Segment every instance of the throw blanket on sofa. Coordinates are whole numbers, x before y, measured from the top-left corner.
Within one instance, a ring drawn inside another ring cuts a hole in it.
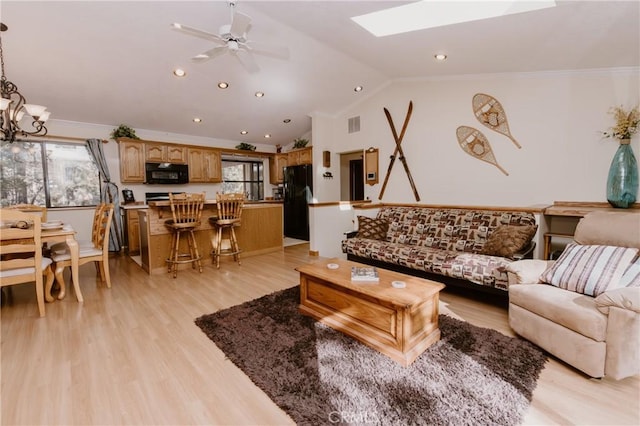
[[[417,270],[465,280],[477,284],[505,290],[508,288],[508,277],[503,268],[513,261],[507,257],[483,253],[488,237],[502,226],[521,227],[530,227],[535,231],[535,218],[533,214],[526,212],[410,207],[386,206],[381,208],[376,217],[377,221],[389,225],[385,236],[379,239],[356,237],[342,241],[343,252],[362,258],[391,263]]]

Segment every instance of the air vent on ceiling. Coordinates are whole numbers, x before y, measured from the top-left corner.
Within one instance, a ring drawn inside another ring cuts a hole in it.
[[[352,133],[359,132],[360,130],[360,116],[356,116],[348,119],[348,133]]]

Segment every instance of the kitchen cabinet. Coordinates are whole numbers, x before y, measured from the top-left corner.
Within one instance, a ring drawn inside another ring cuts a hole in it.
[[[189,177],[189,183],[217,183],[222,181],[222,172],[221,155],[220,151],[216,149],[200,148],[189,148],[188,151]]]
[[[122,183],[144,183],[145,179],[145,143],[136,140],[125,138],[118,139],[120,160],[120,179]]]
[[[288,152],[288,166],[303,165],[308,164],[312,164],[312,147],[304,148]]]
[[[145,158],[147,162],[164,162],[182,164],[187,163],[187,151],[186,147],[168,144],[157,144],[147,143],[145,146]]]
[[[284,182],[284,173],[283,169],[288,166],[288,154],[284,153],[279,153],[269,158],[270,172],[270,183],[276,185]]]
[[[136,209],[127,209],[126,212],[127,245],[129,254],[134,255],[138,254],[140,250],[140,233],[139,218],[138,213]]]

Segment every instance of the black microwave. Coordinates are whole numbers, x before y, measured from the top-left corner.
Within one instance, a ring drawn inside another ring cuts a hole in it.
[[[145,166],[146,178],[145,183],[150,184],[185,184],[189,183],[188,165],[184,164],[158,163],[146,163]]]

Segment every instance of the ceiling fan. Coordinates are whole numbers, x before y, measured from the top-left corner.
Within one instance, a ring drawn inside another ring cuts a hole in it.
[[[289,51],[287,47],[279,46],[256,42],[248,39],[247,34],[251,26],[251,18],[247,15],[235,11],[236,2],[230,1],[229,5],[231,13],[231,24],[223,25],[219,28],[218,34],[211,33],[177,23],[172,23],[171,28],[185,34],[197,37],[217,43],[219,46],[214,47],[191,58],[193,62],[202,62],[207,61],[228,52],[238,58],[240,62],[249,72],[253,73],[259,71],[258,65],[253,57],[253,53],[269,56],[281,59],[287,59],[289,56]]]

